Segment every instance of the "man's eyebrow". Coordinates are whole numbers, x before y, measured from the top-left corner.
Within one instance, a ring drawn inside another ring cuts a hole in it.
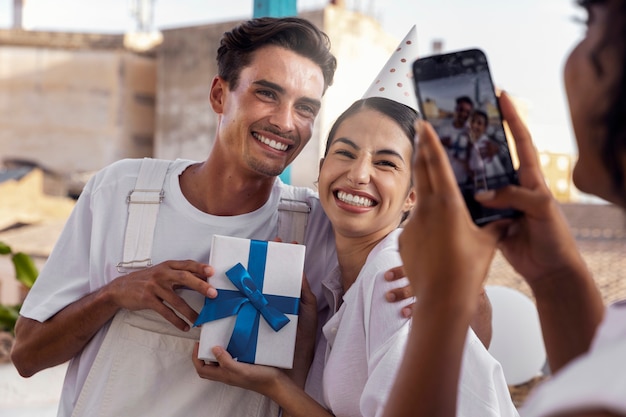
[[[258,85],[276,90],[280,93],[284,93],[285,89],[281,86],[280,85],[273,82],[267,80],[261,79],[262,80],[257,80],[253,82],[253,84]]]
[[[272,89],[276,91],[281,94],[283,94],[287,91],[282,86],[273,82],[263,79],[257,80],[252,83],[256,85]],[[302,97],[299,101],[306,103],[319,109],[321,106],[321,101],[313,98],[306,97]]]

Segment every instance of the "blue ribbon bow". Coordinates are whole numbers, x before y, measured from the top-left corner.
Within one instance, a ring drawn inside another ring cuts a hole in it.
[[[218,290],[218,297],[211,299],[206,297],[204,306],[193,326],[231,316],[237,315],[235,326],[228,345],[227,350],[232,356],[242,362],[253,363],[256,355],[256,349],[260,316],[264,318],[274,331],[280,331],[290,320],[284,314],[298,314],[299,298],[263,294],[258,288],[263,288],[267,250],[267,242],[263,241],[251,240],[247,271],[239,262],[225,273],[239,291]]]

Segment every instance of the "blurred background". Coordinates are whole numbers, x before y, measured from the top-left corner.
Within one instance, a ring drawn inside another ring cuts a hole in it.
[[[356,99],[360,98],[410,28],[416,24],[419,56],[477,47],[486,51],[496,85],[513,96],[534,137],[548,185],[561,204],[570,226],[607,302],[626,297],[626,290],[615,275],[625,268],[626,231],[621,211],[579,191],[571,184],[571,171],[577,157],[563,89],[562,70],[567,54],[585,32],[584,13],[570,0],[527,0],[523,2],[443,0],[227,0],[0,0],[0,240],[16,252],[27,254],[40,268],[45,262],[86,181],[96,171],[121,158],[138,157],[205,159],[212,145],[217,120],[206,101],[211,81],[216,72],[215,55],[220,35],[242,21],[258,15],[298,15],[312,21],[329,35],[338,64],[334,85],[328,89],[311,141],[282,178],[292,184],[313,187],[327,132],[338,114]],[[11,329],[0,343],[0,385],[0,415],[54,415],[64,368],[54,368],[26,381],[18,377],[8,360]],[[0,305],[18,306],[29,288],[15,279],[15,271],[9,255],[0,253]],[[530,297],[530,290],[498,254],[489,273],[488,284],[512,288]],[[523,389],[517,399],[521,403],[527,391]]]

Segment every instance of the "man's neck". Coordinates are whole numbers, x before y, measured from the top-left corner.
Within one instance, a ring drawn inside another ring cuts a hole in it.
[[[228,216],[244,214],[257,210],[266,203],[270,195],[275,179],[274,177],[255,177],[248,175],[243,175],[235,169],[229,169],[222,164],[213,162],[210,156],[207,161],[189,166],[181,175],[179,181],[184,196],[194,207],[208,214],[223,216]]]

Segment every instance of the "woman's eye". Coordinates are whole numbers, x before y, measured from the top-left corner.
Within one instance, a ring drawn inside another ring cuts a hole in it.
[[[391,161],[387,160],[383,160],[377,162],[378,165],[392,168],[396,168],[398,167],[397,164]]]
[[[347,150],[340,149],[335,151],[335,154],[349,158],[354,158],[354,154],[351,152]]]

